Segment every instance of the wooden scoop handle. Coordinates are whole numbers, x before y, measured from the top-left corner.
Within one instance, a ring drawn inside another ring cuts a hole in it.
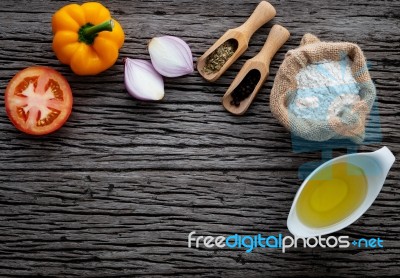
[[[263,47],[260,51],[252,60],[257,60],[266,63],[267,68],[269,68],[270,63],[272,59],[276,53],[290,37],[290,33],[287,29],[280,25],[274,25],[271,29],[268,36],[266,41]]]
[[[247,20],[247,21],[240,26],[236,28],[236,30],[241,32],[242,33],[247,37],[247,41],[249,41],[254,32],[258,29],[263,25],[275,17],[276,13],[276,11],[274,7],[269,3],[265,1],[261,1],[251,15]]]
[[[228,89],[223,98],[222,103],[226,110],[236,115],[241,115],[245,113],[253,101],[255,97],[268,77],[270,63],[273,57],[279,49],[288,39],[290,35],[289,31],[285,28],[279,25],[274,25],[271,29],[264,45],[260,52],[254,57],[245,63]],[[231,104],[232,94],[236,87],[242,82],[245,77],[252,70],[258,70],[260,73],[260,79],[253,91],[247,98],[241,101],[238,107]]]

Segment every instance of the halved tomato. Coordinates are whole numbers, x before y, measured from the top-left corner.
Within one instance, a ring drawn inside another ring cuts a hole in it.
[[[16,128],[26,133],[34,135],[44,135],[55,131],[61,127],[67,120],[71,112],[73,100],[71,89],[66,79],[57,71],[47,67],[37,66],[24,69],[15,75],[9,83],[5,92],[5,101],[6,111],[9,118]]]

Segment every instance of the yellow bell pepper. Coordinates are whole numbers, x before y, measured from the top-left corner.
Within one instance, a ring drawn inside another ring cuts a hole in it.
[[[73,72],[79,75],[95,75],[109,68],[114,65],[118,57],[118,53],[124,42],[124,33],[120,24],[111,17],[109,10],[99,3],[95,2],[87,2],[82,5],[72,4],[63,7],[54,14],[52,20],[52,28],[54,36],[53,41],[53,49],[57,57],[62,63],[70,65]]]

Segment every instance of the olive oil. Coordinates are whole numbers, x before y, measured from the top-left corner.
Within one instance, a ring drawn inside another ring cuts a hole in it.
[[[296,206],[296,210],[299,218],[305,225],[316,228],[329,226],[339,222],[347,217],[355,211],[366,197],[367,189],[367,180],[362,169],[350,163],[340,162],[326,167],[319,171],[313,178],[308,181],[300,195]]]

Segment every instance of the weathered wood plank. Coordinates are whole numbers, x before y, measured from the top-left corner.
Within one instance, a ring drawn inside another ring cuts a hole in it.
[[[145,42],[152,37],[166,34],[180,36],[189,43],[195,57],[199,57],[226,29],[240,25],[254,8],[258,1],[109,1],[105,3],[124,28],[127,38],[116,65],[97,77],[78,77],[57,61],[51,49],[51,14],[69,1],[0,1],[0,92],[4,92],[7,83],[17,71],[34,64],[51,66],[65,75],[74,91],[74,108],[70,119],[60,131],[42,138],[33,138],[16,131],[5,114],[3,93],[0,96],[0,157],[0,276],[21,277],[41,276],[68,277],[197,276],[210,277],[351,276],[397,277],[400,272],[399,216],[400,164],[396,162],[378,199],[362,218],[338,234],[353,237],[381,237],[384,241],[384,249],[296,249],[283,254],[278,250],[255,249],[250,255],[242,250],[200,250],[187,248],[187,235],[192,229],[203,235],[252,234],[287,234],[286,217],[299,184],[298,169],[303,163],[319,159],[319,152],[295,153],[289,135],[270,114],[268,97],[277,70],[288,50],[297,47],[303,34],[310,31],[325,40],[345,40],[359,43],[371,65],[371,75],[378,89],[379,122],[383,136],[382,142],[359,147],[359,151],[372,151],[385,144],[398,156],[400,149],[400,67],[400,1],[271,1],[278,11],[277,17],[254,35],[248,50],[221,79],[212,84],[206,82],[196,73],[184,77],[166,80],[166,96],[162,103],[145,103],[129,99],[123,85],[123,57],[149,58]],[[222,96],[245,60],[255,55],[264,42],[273,23],[280,23],[291,31],[292,37],[273,60],[269,79],[246,115],[242,117],[233,117],[225,112],[220,103]],[[369,128],[370,134],[379,134],[379,129]],[[335,155],[347,153],[343,148],[336,151]]]

